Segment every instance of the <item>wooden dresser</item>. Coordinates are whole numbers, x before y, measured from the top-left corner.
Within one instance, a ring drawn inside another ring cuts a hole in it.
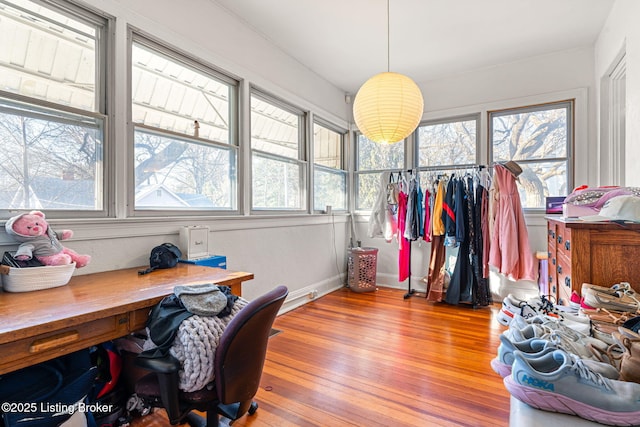
[[[586,282],[607,287],[620,282],[629,282],[636,291],[640,293],[640,224],[627,223],[623,224],[604,222],[587,222],[548,216],[547,221],[549,265],[549,286],[551,295],[556,297],[561,304],[568,304],[573,289],[580,295],[582,283]]]

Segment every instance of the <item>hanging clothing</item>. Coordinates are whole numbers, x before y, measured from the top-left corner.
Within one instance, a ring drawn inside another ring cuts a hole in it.
[[[430,210],[432,205],[430,200],[431,198],[431,193],[427,188],[424,195],[424,209],[423,232],[423,238],[425,242],[431,242],[431,233],[432,229],[431,224],[431,214]]]
[[[455,176],[452,176],[447,185],[446,193],[445,193],[442,206],[442,219],[445,230],[445,246],[456,246],[455,238],[456,232],[455,203],[455,185],[456,181]]]
[[[480,212],[481,212],[481,225],[482,247],[482,254],[480,258],[482,262],[482,278],[489,279],[489,250],[490,244],[489,221],[489,200],[490,196],[487,188],[483,186],[482,188]]]
[[[398,262],[398,280],[401,282],[409,278],[410,268],[410,241],[405,238],[404,235],[406,226],[407,194],[402,191],[398,192],[398,219],[397,238],[399,247]]]
[[[368,237],[372,238],[377,237],[383,237],[387,243],[391,242],[397,228],[397,221],[394,214],[395,206],[388,203],[394,198],[393,189],[389,184],[394,184],[397,188],[397,183],[392,183],[392,173],[387,171],[381,174],[379,187],[377,196],[369,218],[368,229]]]
[[[437,185],[437,189],[434,198],[432,213],[432,236],[445,234],[445,228],[444,223],[442,218],[443,210],[443,204],[445,192],[444,182],[440,180]]]
[[[472,303],[472,291],[474,284],[474,277],[470,254],[470,239],[466,237],[467,226],[471,218],[470,202],[464,181],[457,178],[455,188],[455,197],[456,239],[459,245],[458,256],[456,262],[446,294],[445,301],[450,304],[458,304],[459,302]]]
[[[429,267],[427,279],[427,301],[440,302],[442,300],[444,290],[445,274],[445,260],[446,254],[444,244],[444,238],[445,230],[442,218],[443,206],[443,202],[446,192],[444,182],[439,179],[434,197],[433,208],[431,216],[432,229],[431,236],[431,250]]]
[[[406,223],[404,237],[410,241],[417,240],[419,236],[419,211],[418,188],[418,184],[416,178],[412,176],[411,177],[408,184],[407,200]]]
[[[495,203],[495,219],[493,235],[491,241],[489,263],[496,268],[503,274],[515,280],[523,279],[537,281],[535,260],[529,245],[529,239],[515,176],[507,169],[497,163],[494,168],[494,182],[499,190]]]
[[[427,293],[426,300],[434,302],[441,302],[443,297],[445,276],[445,258],[444,235],[433,235],[431,242],[431,251],[427,281]]]
[[[488,280],[484,275],[484,255],[485,245],[484,241],[485,235],[483,231],[488,225],[483,222],[486,215],[483,211],[484,206],[486,203],[486,197],[484,196],[487,191],[482,185],[478,185],[476,189],[474,209],[474,228],[475,234],[473,240],[475,242],[474,247],[475,253],[472,254],[472,263],[474,275],[473,302],[475,306],[485,306],[490,305],[493,301]]]

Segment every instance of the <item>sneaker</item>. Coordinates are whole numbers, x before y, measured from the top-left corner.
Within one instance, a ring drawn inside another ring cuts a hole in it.
[[[569,303],[570,306],[576,310],[579,310],[582,299],[582,297],[574,290],[571,295]]]
[[[584,295],[584,302],[592,307],[610,310],[626,312],[631,312],[633,313],[638,311],[638,302],[633,296],[622,293],[620,294],[611,294],[607,292],[604,292],[593,289],[589,289]]]
[[[519,351],[524,354],[528,359],[537,358],[560,348],[553,340],[548,340],[536,338],[531,338],[521,341],[511,341],[504,333],[500,337],[501,343],[498,348],[498,355],[490,362],[493,370],[503,378],[511,374],[512,366],[514,359],[514,352]],[[607,378],[618,379],[620,375],[619,371],[615,367],[608,363],[599,360],[583,359],[583,363],[591,369]]]
[[[611,287],[605,287],[587,283],[583,283],[581,287],[581,295],[584,296],[589,292],[592,291],[607,293],[611,295],[618,295],[620,292],[625,293],[633,293],[633,289],[629,282],[620,282],[622,283],[612,285]]]
[[[519,316],[514,317],[509,329],[502,334],[512,342],[521,342],[536,339],[549,341],[557,348],[563,349],[584,359],[591,359],[610,364],[616,366],[615,359],[615,354],[608,352],[610,344],[597,338],[589,336],[589,333],[582,333],[573,328],[566,326],[563,322],[540,315],[530,319],[524,319]],[[538,349],[543,347],[543,343],[537,344],[529,343],[532,347]]]
[[[500,312],[498,314],[497,318],[498,322],[505,326],[508,326],[515,315],[519,315],[525,318],[529,318],[538,314],[532,307],[528,305],[526,301],[518,299],[511,294],[509,294],[503,299]]]
[[[511,369],[514,359],[513,355],[516,350],[521,352],[532,358],[538,357],[554,350],[554,348],[547,345],[547,341],[531,338],[520,341],[512,341],[506,336],[503,333],[500,337],[501,344],[498,347],[497,356],[490,362],[493,370],[503,378],[511,374]],[[534,346],[531,345],[533,340]]]
[[[511,375],[504,378],[505,387],[514,397],[531,406],[542,410],[570,414],[606,425],[635,425],[640,423],[640,384],[604,378],[603,376],[590,370],[579,358],[561,350],[556,350],[536,359],[529,359],[519,352],[515,352]]]
[[[589,336],[591,328],[591,319],[587,316],[581,316],[565,313],[558,317],[553,317],[545,315],[538,315],[528,319],[525,319],[520,316],[514,316],[510,328],[522,329],[528,324],[534,324],[543,325],[552,330],[562,329],[566,333],[571,330],[576,332],[583,336]]]

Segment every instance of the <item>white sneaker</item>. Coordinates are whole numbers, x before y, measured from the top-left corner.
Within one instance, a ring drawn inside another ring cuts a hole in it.
[[[498,313],[497,320],[502,324],[506,326],[510,324],[516,314],[525,318],[532,318],[538,314],[536,310],[525,301],[517,298],[511,294],[509,294],[503,299],[500,312]]]

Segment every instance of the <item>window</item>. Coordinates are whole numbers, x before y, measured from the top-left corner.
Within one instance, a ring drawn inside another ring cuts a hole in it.
[[[344,166],[344,142],[345,132],[333,130],[330,126],[317,122],[313,124],[314,168],[314,210],[321,211],[330,206],[336,210],[347,210],[347,173]]]
[[[478,142],[479,116],[475,115],[470,117],[454,118],[442,121],[434,121],[421,124],[417,130],[417,149],[418,167],[422,170],[444,170],[452,166],[472,166],[478,163],[478,150],[477,146]]]
[[[517,181],[523,208],[544,208],[546,196],[565,196],[571,186],[570,156],[573,136],[573,101],[567,101],[520,108],[489,112],[489,131],[492,160],[498,162],[515,160],[524,170]]]
[[[254,89],[251,94],[251,142],[252,164],[252,208],[256,210],[306,210],[306,175],[304,125],[305,116],[304,112],[277,100]]]
[[[370,210],[373,206],[380,187],[380,181],[382,172],[386,170],[403,170],[405,166],[405,145],[403,141],[392,144],[380,144],[369,140],[362,134],[358,133],[356,143],[356,169],[355,173],[357,194],[356,195],[356,210]]]
[[[24,0],[2,1],[0,12],[0,129],[0,180],[3,184],[0,193],[0,209],[5,211],[3,217],[9,217],[7,210],[24,209],[46,209],[49,217],[69,216],[71,211],[83,211],[82,216],[104,214],[104,131],[107,114],[105,97],[107,84],[106,59],[110,21],[71,4],[60,5]]]
[[[194,60],[139,35],[132,34],[131,71],[132,121],[134,125],[134,149],[135,209],[139,211],[149,210],[212,211],[237,211],[237,169],[238,149],[236,141],[237,105],[237,82]]]

